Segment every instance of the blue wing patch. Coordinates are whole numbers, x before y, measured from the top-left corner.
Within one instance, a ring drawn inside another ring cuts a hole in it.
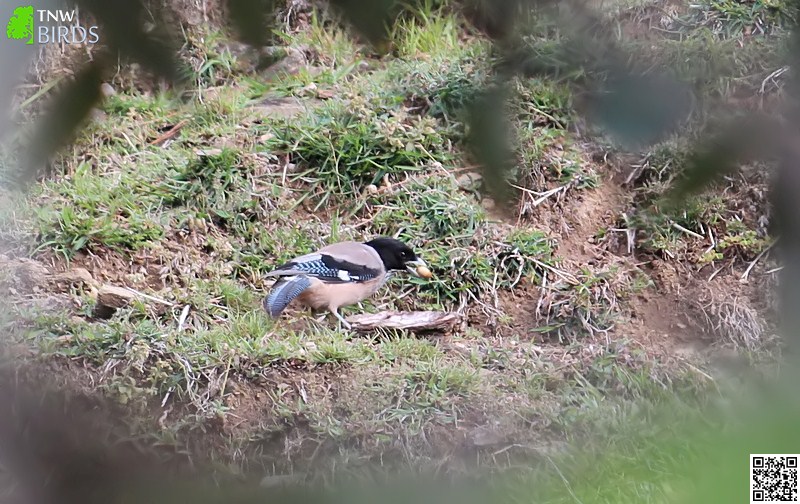
[[[349,282],[364,282],[375,278],[380,275],[380,271],[366,266],[353,263],[324,254],[320,254],[317,259],[300,262],[290,262],[276,269],[276,271],[283,270],[290,270],[299,272],[319,279],[326,282],[340,283]]]

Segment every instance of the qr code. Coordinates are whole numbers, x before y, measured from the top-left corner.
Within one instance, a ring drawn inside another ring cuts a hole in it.
[[[762,504],[792,502],[798,502],[798,460],[799,454],[785,455],[750,454],[750,502]]]

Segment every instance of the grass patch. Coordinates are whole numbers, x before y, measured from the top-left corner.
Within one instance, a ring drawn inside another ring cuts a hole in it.
[[[394,188],[367,198],[361,213],[371,215],[370,224],[377,234],[394,235],[419,246],[423,256],[434,273],[434,279],[425,281],[414,279],[415,297],[434,306],[451,306],[473,302],[498,291],[511,289],[523,279],[535,280],[540,273],[540,264],[550,262],[552,258],[552,242],[545,234],[536,230],[513,230],[504,236],[496,234],[473,193],[459,188],[454,177],[439,174],[428,177],[412,178]]]
[[[424,164],[434,162],[446,163],[450,157],[446,142],[436,128],[436,123],[431,119],[407,115],[402,110],[374,108],[364,101],[354,99],[349,104],[335,103],[307,117],[301,122],[293,122],[277,128],[273,148],[290,153],[294,162],[305,168],[300,176],[315,191],[320,207],[336,194],[340,199],[363,193],[367,185],[379,183],[385,176],[396,176],[405,172],[421,170]]]
[[[633,198],[640,211],[626,222],[622,227],[633,227],[639,231],[638,243],[642,250],[661,255],[667,258],[685,260],[702,265],[724,260],[750,261],[772,244],[763,217],[753,211],[754,195],[758,196],[758,205],[767,205],[764,195],[751,191],[748,187],[764,187],[769,169],[761,165],[745,167],[745,171],[716,184],[715,190],[709,190],[701,194],[688,197],[679,208],[663,209],[661,198],[682,173],[688,163],[689,147],[682,141],[672,141],[657,146],[644,156],[635,168],[640,173],[636,179],[637,186]],[[727,196],[720,196],[718,190],[723,190]]]
[[[531,328],[532,332],[545,335],[556,340],[561,344],[573,342],[582,338],[608,335],[609,331],[613,329],[615,320],[618,316],[617,284],[623,285],[634,282],[612,268],[602,271],[593,271],[585,267],[570,281],[557,277],[541,295],[539,306],[541,317],[546,324],[539,327]]]
[[[732,0],[717,1],[692,5],[681,19],[685,32],[696,32],[701,27],[706,27],[721,39],[732,39],[744,36],[759,36],[770,35],[783,28],[789,26],[792,20],[791,8],[789,2],[768,0],[758,0],[751,2],[743,3]]]
[[[80,164],[69,181],[44,187],[50,199],[48,206],[35,210],[40,232],[40,248],[48,248],[69,258],[81,250],[101,246],[124,251],[135,250],[160,239],[163,235],[163,219],[157,198],[144,198],[127,188],[143,185],[144,181],[135,173],[122,174],[121,178],[97,176],[88,164]]]

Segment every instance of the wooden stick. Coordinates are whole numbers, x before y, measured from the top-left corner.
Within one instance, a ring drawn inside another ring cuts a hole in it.
[[[361,332],[369,332],[380,328],[395,329],[403,329],[413,331],[427,331],[446,332],[453,329],[462,320],[462,316],[455,312],[436,312],[432,311],[398,312],[387,311],[375,314],[361,314],[348,317],[347,322],[351,324],[353,330]]]
[[[158,145],[176,136],[179,131],[185,126],[189,123],[189,120],[185,119],[180,121],[164,133],[148,144],[153,145]]]

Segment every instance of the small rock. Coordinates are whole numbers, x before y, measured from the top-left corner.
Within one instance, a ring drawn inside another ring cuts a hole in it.
[[[476,172],[469,172],[461,175],[457,177],[456,182],[459,187],[463,189],[473,190],[477,188],[480,184],[482,180],[482,175]]]
[[[106,97],[112,96],[116,94],[116,92],[113,86],[112,86],[108,83],[102,83],[100,89],[103,96]]]
[[[92,120],[97,122],[101,122],[103,121],[107,118],[107,114],[103,111],[97,108],[92,108],[90,112],[91,121]]]
[[[124,288],[110,285],[104,285],[98,290],[97,301],[98,305],[100,305],[111,308],[123,308],[136,298],[136,294],[129,290]]]
[[[83,268],[73,268],[73,269],[54,275],[52,279],[54,283],[70,286],[81,286],[79,285],[91,286],[95,284],[95,282],[90,272]]]
[[[379,191],[376,185],[372,184],[369,184],[365,189],[366,193],[370,195],[376,195],[380,192]]]
[[[481,202],[482,207],[487,210],[491,210],[495,208],[496,204],[494,200],[490,198],[484,198]]]
[[[282,74],[295,74],[299,72],[301,68],[305,67],[308,63],[305,53],[297,48],[279,48],[271,47],[260,50],[259,59],[256,70],[263,71],[263,77],[270,77]]]
[[[362,60],[358,64],[356,68],[356,72],[359,73],[364,73],[368,72],[372,70],[372,65],[367,61]]]
[[[335,91],[328,89],[321,89],[316,92],[316,97],[322,100],[332,99],[336,95]]]
[[[303,87],[298,90],[298,96],[317,96],[317,88],[316,83],[312,82],[307,85]]]
[[[35,260],[29,259],[19,259],[17,262],[16,274],[26,286],[33,286],[42,285],[49,272],[45,266]]]
[[[252,48],[248,45],[240,42],[234,41],[228,41],[227,43],[223,43],[220,48],[222,51],[226,50],[232,55],[238,58],[245,56],[247,53],[252,52]]]
[[[496,446],[505,442],[506,437],[502,434],[492,429],[485,427],[479,427],[470,432],[468,437],[472,445],[476,447],[481,447]]]

